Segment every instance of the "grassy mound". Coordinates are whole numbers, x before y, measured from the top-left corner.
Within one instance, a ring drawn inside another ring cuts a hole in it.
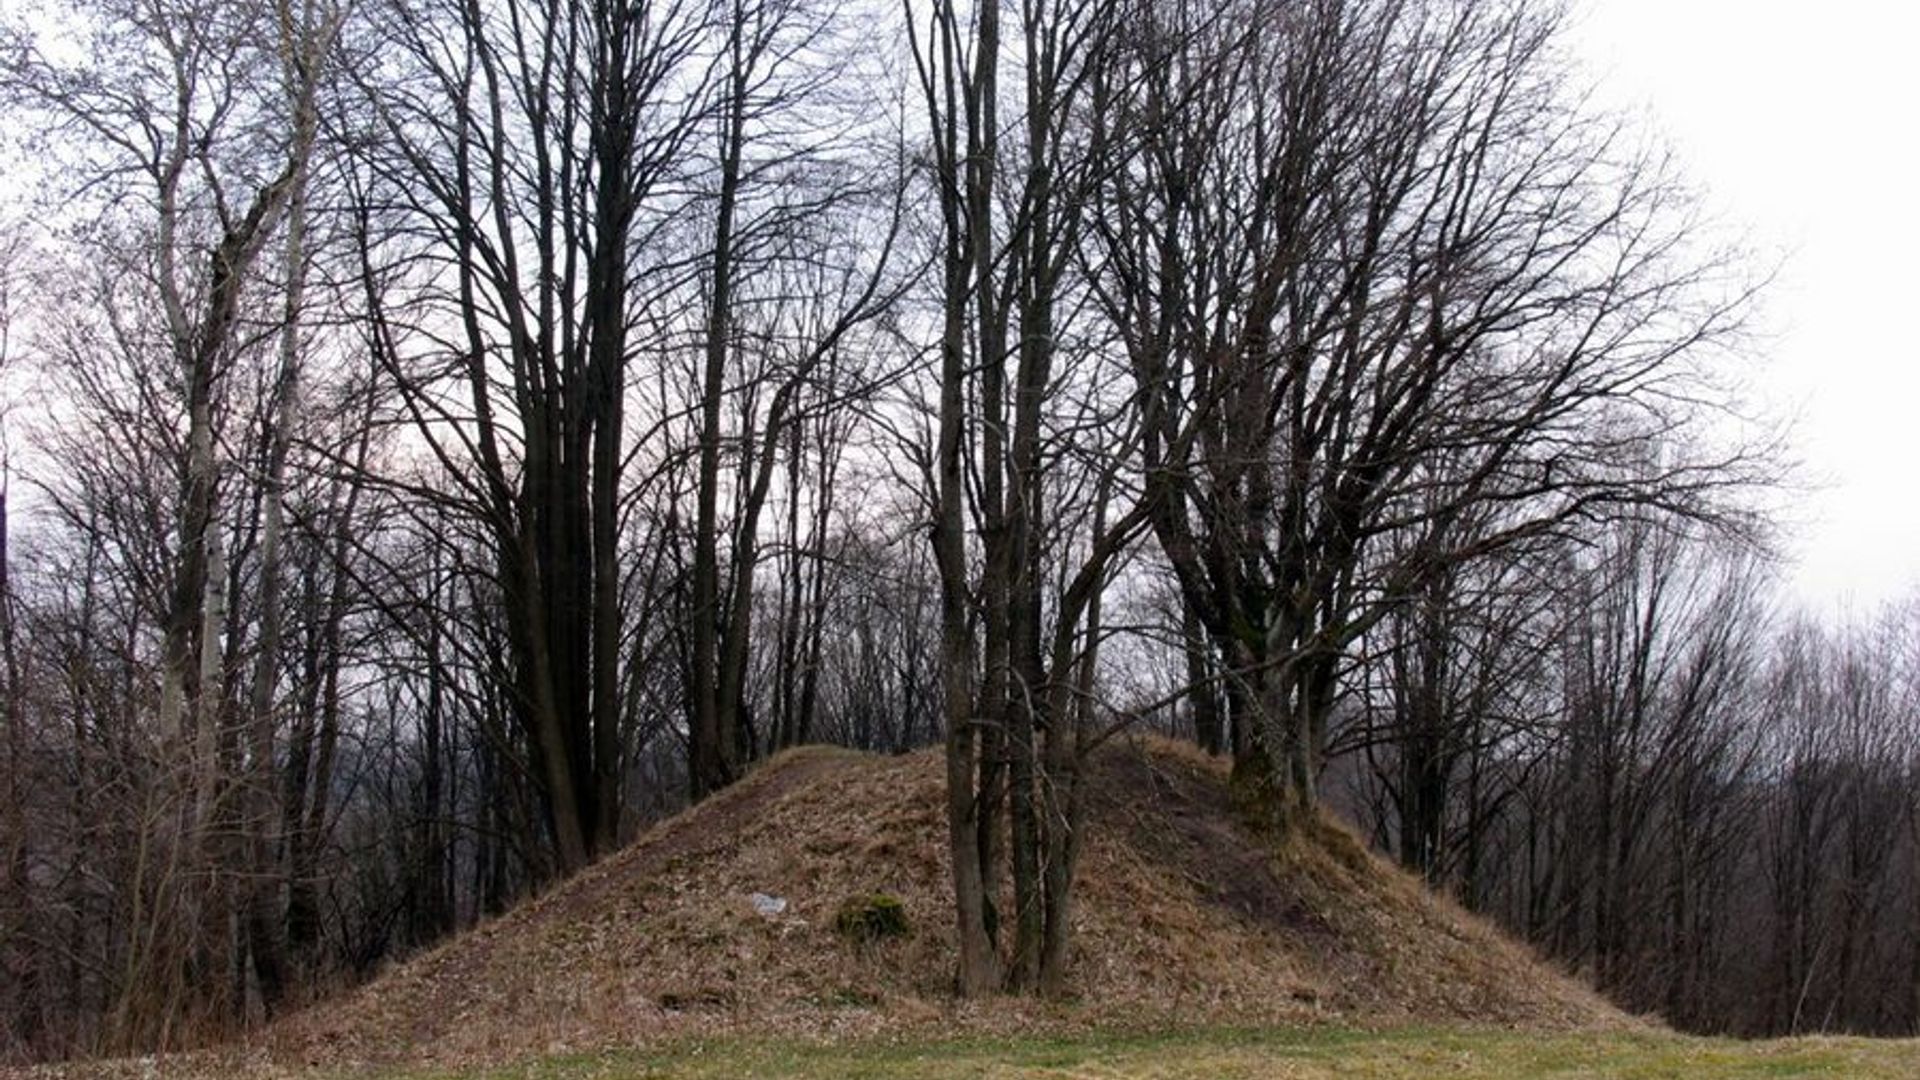
[[[953,1032],[1034,1034],[1099,1026],[1458,1023],[1552,1029],[1635,1026],[1596,995],[1366,851],[1349,832],[1324,823],[1277,851],[1246,831],[1232,810],[1222,766],[1182,745],[1152,740],[1104,750],[1092,763],[1086,795],[1089,821],[1076,902],[1073,1002],[1044,1006],[1028,1000],[955,1003],[949,993],[954,951],[939,752],[884,758],[813,747],[776,756],[735,787],[652,830],[566,885],[401,966],[342,998],[288,1018],[263,1034],[251,1053],[291,1066],[407,1060],[470,1064],[675,1039],[771,1032],[806,1037]],[[844,913],[884,897],[889,933],[848,934]]]

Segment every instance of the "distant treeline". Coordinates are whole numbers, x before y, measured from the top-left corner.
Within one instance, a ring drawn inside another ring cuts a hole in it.
[[[1505,571],[1452,578],[1398,615],[1373,654],[1360,660],[1333,797],[1384,851],[1593,981],[1620,1004],[1690,1030],[1751,1035],[1838,1031],[1908,1036],[1920,1028],[1920,609],[1904,603],[1856,620],[1794,616],[1748,557],[1641,527],[1613,532],[1534,580]]]

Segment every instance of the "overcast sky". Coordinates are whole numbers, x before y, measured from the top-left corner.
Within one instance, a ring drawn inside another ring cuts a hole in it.
[[[1920,593],[1920,197],[1920,61],[1920,5],[1903,0],[1575,0],[1574,40],[1606,103],[1636,111],[1670,142],[1721,218],[1741,228],[1763,260],[1784,266],[1766,301],[1765,363],[1755,374],[1760,394],[1798,417],[1794,442],[1813,490],[1793,500],[1789,579],[1794,595],[1819,609],[1869,608],[1884,600]]]
[[[1920,16],[1906,0],[1827,0],[1817,3],[1770,0],[1576,0],[1576,39],[1611,103],[1636,107],[1667,137],[1721,216],[1742,226],[1755,249],[1784,257],[1784,271],[1765,304],[1771,332],[1757,389],[1798,416],[1795,444],[1816,490],[1795,501],[1793,592],[1816,607],[1864,609],[1920,587],[1920,258],[1920,214],[1915,167],[1920,161]]]

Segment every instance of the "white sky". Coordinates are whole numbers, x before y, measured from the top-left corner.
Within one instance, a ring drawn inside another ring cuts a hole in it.
[[[1759,392],[1797,416],[1794,445],[1815,490],[1793,500],[1789,581],[1797,598],[1819,609],[1864,609],[1920,587],[1920,349],[1915,337],[1920,305],[1920,194],[1915,184],[1920,155],[1920,7],[1905,0],[1577,0],[1575,37],[1608,102],[1637,107],[1673,145],[1689,175],[1724,218],[1743,227],[1755,249],[1784,257],[1784,270],[1765,305],[1767,367],[1756,379]]]

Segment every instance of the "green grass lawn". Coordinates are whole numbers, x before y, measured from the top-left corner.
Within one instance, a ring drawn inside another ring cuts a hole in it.
[[[547,1058],[473,1073],[413,1072],[390,1074],[392,1080],[639,1080],[658,1077],[710,1080],[763,1077],[937,1080],[1025,1078],[1228,1080],[1235,1078],[1406,1078],[1625,1077],[1629,1078],[1770,1077],[1920,1078],[1920,1042],[1824,1038],[1749,1042],[1648,1034],[1552,1034],[1435,1030],[1356,1031],[1315,1030],[1211,1031],[1174,1034],[919,1041],[864,1041],[833,1045],[787,1041],[728,1039],[607,1055]]]

